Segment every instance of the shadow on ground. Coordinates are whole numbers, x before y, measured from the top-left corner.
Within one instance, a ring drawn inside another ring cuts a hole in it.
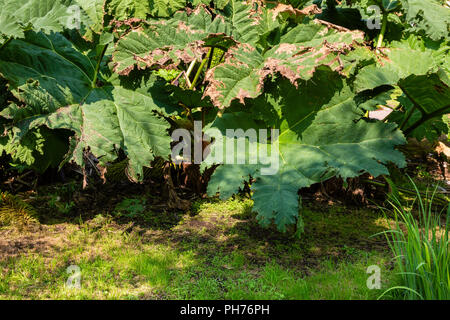
[[[204,257],[213,256],[219,252],[226,254],[240,251],[250,262],[263,264],[272,259],[293,267],[307,269],[325,258],[338,260],[350,258],[355,250],[373,250],[384,251],[388,250],[384,235],[373,236],[386,230],[387,224],[380,209],[354,206],[333,205],[316,202],[307,205],[300,211],[304,221],[304,230],[298,238],[293,227],[285,233],[278,232],[274,226],[263,228],[257,222],[256,213],[252,211],[252,201],[241,196],[225,202],[214,199],[202,199],[194,201],[191,210],[187,212],[178,212],[168,209],[161,202],[160,188],[154,188],[132,184],[125,184],[82,190],[74,185],[52,186],[31,197],[31,203],[38,209],[40,225],[30,227],[30,232],[16,233],[8,229],[0,230],[0,251],[3,257],[19,254],[28,251],[49,251],[74,230],[86,229],[93,233],[101,232],[108,228],[142,238],[143,242],[162,243],[180,250],[194,250],[197,255]],[[138,204],[125,213],[118,212],[118,208],[126,199]],[[66,213],[63,208],[68,204],[70,208]]]
[[[115,187],[108,192],[107,186],[102,190],[88,191],[70,187],[44,190],[28,199],[38,209],[40,223],[20,232],[12,228],[0,228],[0,297],[53,298],[128,298],[153,299],[176,298],[196,299],[243,298],[256,299],[349,297],[364,298],[368,293],[365,283],[367,263],[379,263],[390,269],[389,252],[384,236],[370,237],[385,230],[388,226],[381,211],[375,208],[324,204],[319,202],[307,204],[301,212],[304,222],[304,231],[298,238],[293,229],[281,234],[274,226],[264,229],[258,224],[252,201],[244,196],[225,201],[214,199],[196,199],[189,212],[176,212],[168,210],[158,200],[161,196],[157,189],[146,187]],[[60,288],[67,277],[66,268],[72,264],[79,265],[85,278],[90,280],[82,292],[74,294]],[[341,297],[339,281],[344,273],[350,290]],[[314,274],[318,287],[308,287],[301,278]],[[70,202],[75,203],[68,212],[63,212]],[[324,262],[328,264],[328,271],[321,272]],[[340,267],[353,263],[359,267]],[[333,289],[326,289],[327,281]]]

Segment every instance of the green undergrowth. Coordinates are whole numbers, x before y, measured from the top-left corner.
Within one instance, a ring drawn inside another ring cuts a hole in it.
[[[274,228],[264,232],[257,223],[251,200],[238,198],[224,202],[212,199],[196,202],[189,213],[183,214],[177,224],[160,226],[159,220],[154,220],[153,229],[123,219],[126,215],[144,215],[151,210],[143,200],[128,201],[131,205],[129,211],[120,201],[116,211],[99,214],[91,219],[77,223],[41,224],[38,229],[20,233],[4,228],[0,230],[1,247],[9,247],[10,251],[0,254],[0,299],[376,299],[383,290],[397,283],[391,256],[384,238],[370,236],[387,228],[380,212],[341,206],[306,207],[301,213],[305,223],[305,230],[300,239],[291,234],[280,234]],[[365,285],[369,275],[366,271],[371,264],[381,268],[381,288],[371,290]],[[66,287],[69,265],[77,265],[81,272],[80,289]]]

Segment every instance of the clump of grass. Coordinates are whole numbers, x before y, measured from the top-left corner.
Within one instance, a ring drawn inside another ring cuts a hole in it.
[[[17,196],[11,194],[7,192],[0,192],[0,226],[16,226],[20,228],[26,225],[31,224],[37,222],[36,213],[33,207],[32,207]]]
[[[397,196],[392,195],[390,200],[395,216],[395,227],[385,233],[390,247],[395,257],[396,264],[400,272],[402,285],[393,287],[384,292],[383,295],[392,290],[400,290],[404,295],[405,299],[414,300],[418,299],[429,300],[445,300],[450,299],[450,261],[448,232],[450,215],[450,204],[448,204],[445,227],[441,222],[441,213],[433,213],[432,204],[436,189],[432,194],[429,200],[423,199],[414,182],[410,180],[417,193],[417,197],[413,203],[412,208],[417,207],[419,215],[416,219],[411,211],[405,210]]]

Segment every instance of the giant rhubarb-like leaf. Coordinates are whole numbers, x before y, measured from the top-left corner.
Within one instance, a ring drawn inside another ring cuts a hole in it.
[[[399,99],[403,107],[404,111],[397,111],[392,114],[389,119],[403,125],[405,131],[409,136],[414,137],[420,140],[425,137],[432,141],[438,138],[440,135],[448,133],[448,128],[442,119],[443,115],[450,113],[450,83],[446,74],[441,70],[440,72],[433,74],[418,76],[412,75],[399,81],[398,85],[402,89],[404,96]],[[426,121],[420,121],[423,117]]]
[[[154,66],[175,68],[181,61],[188,63],[195,59],[200,60],[209,47],[214,46],[224,49],[228,48],[237,42],[246,43],[256,47],[269,32],[278,26],[277,16],[278,12],[261,7],[257,10],[244,1],[232,0],[222,11],[213,18],[209,12],[204,6],[200,6],[193,10],[178,12],[170,19],[149,22],[147,26],[132,31],[118,41],[112,58],[116,65],[115,70],[118,74],[126,75],[136,67],[140,69],[147,68]],[[303,14],[312,14],[318,10],[315,6],[312,10],[306,10]]]
[[[94,34],[100,34],[103,29],[105,11],[106,1],[108,0],[75,0],[77,5],[79,5],[83,12],[83,18],[84,24],[80,26],[82,29],[82,33],[87,40],[93,40]]]
[[[234,138],[226,133],[225,129],[241,128],[243,119],[257,118],[253,110],[263,109],[273,109],[270,124],[281,129],[278,140],[279,148],[279,171],[272,175],[262,174],[262,169],[269,165],[255,164],[226,164],[217,168],[208,186],[208,193],[212,195],[219,191],[224,198],[230,196],[250,175],[256,179],[251,185],[254,195],[254,208],[263,225],[267,225],[274,220],[280,230],[285,230],[286,225],[295,223],[298,213],[298,189],[336,176],[344,179],[358,176],[366,172],[374,176],[389,173],[384,164],[391,162],[403,167],[405,162],[402,154],[394,149],[395,145],[403,144],[405,140],[401,132],[397,130],[395,124],[386,124],[382,122],[369,122],[363,118],[363,113],[358,109],[354,100],[354,95],[348,85],[336,73],[321,68],[310,81],[300,81],[297,89],[285,80],[271,88],[263,95],[250,103],[248,109],[250,113],[235,125],[237,115],[225,113],[223,117],[217,119],[211,126],[220,129],[225,140]],[[244,153],[248,160],[250,147],[238,152]],[[260,142],[256,144],[259,151],[264,146]],[[213,148],[211,155],[216,154]],[[247,127],[255,127],[254,123]]]
[[[0,0],[0,5],[2,9],[1,15],[0,26],[2,26],[0,32],[7,36],[19,37],[23,35],[23,28],[31,24],[37,31],[42,30],[47,32],[54,31],[62,31],[64,27],[70,23],[70,18],[73,17],[73,12],[69,11],[67,6],[60,1],[50,0]],[[2,28],[5,24],[11,26],[8,28]]]
[[[282,37],[279,44],[263,53],[250,45],[241,45],[230,50],[224,63],[208,71],[206,78],[208,85],[205,91],[205,95],[209,96],[214,104],[221,109],[230,106],[231,102],[236,99],[243,103],[245,98],[255,98],[261,94],[265,78],[269,75],[279,73],[288,79],[295,85],[298,79],[307,80],[312,77],[317,67],[327,65],[333,70],[341,71],[345,66],[339,56],[348,51],[356,41],[363,39],[363,34],[357,31],[337,30],[330,26],[317,22],[307,24],[300,24]]]
[[[138,19],[145,19],[149,16],[160,17],[168,17],[178,10],[182,9],[186,5],[186,0],[111,0],[108,4],[108,13],[118,20],[124,20],[137,18]]]
[[[147,28],[134,30],[117,42],[115,53],[113,53],[113,60],[116,64],[115,71],[122,75],[126,75],[137,66],[137,68],[141,69],[153,66],[163,67],[169,65],[176,66],[180,61],[189,62],[195,59],[201,59],[202,54],[208,49],[202,47],[202,40],[210,33],[220,27],[220,21],[213,23],[211,20],[211,16],[204,7],[198,7],[193,13],[179,12],[171,19],[151,24]]]
[[[83,151],[88,149],[104,164],[117,158],[119,149],[123,150],[129,159],[129,176],[136,180],[142,177],[142,167],[148,165],[155,156],[167,157],[170,153],[170,138],[166,131],[170,125],[153,111],[165,112],[165,107],[170,107],[164,96],[158,98],[153,95],[156,79],[152,77],[131,90],[121,87],[119,79],[115,79],[112,83],[102,79],[105,84],[99,88],[95,82],[95,68],[89,58],[75,49],[68,40],[59,34],[46,34],[28,32],[24,40],[13,40],[0,51],[0,72],[9,82],[13,93],[20,100],[26,103],[25,110],[13,105],[4,110],[1,115],[15,121],[14,140],[21,140],[35,128],[45,125],[51,129],[68,129],[75,133],[68,158],[83,166],[84,162]]]
[[[24,30],[30,28],[35,31],[54,32],[61,32],[64,28],[73,29],[78,29],[89,38],[92,38],[92,32],[100,33],[103,22],[103,8],[105,0],[6,0],[0,0],[0,6],[2,9],[0,15],[0,33],[9,38],[19,38],[24,36]]]
[[[50,34],[27,32],[24,39],[18,40],[14,40],[0,51],[0,74],[9,81],[10,87],[13,91],[19,87],[25,85],[30,78],[39,82],[41,87],[47,91],[62,105],[66,105],[70,103],[67,99],[68,91],[73,98],[73,101],[80,103],[93,101],[110,96],[107,88],[98,88],[93,84],[95,72],[95,63],[90,60],[87,56],[74,49],[73,44],[60,34],[56,33]]]
[[[374,89],[388,91],[393,86],[399,86],[405,95],[399,99],[402,105],[402,110],[397,110],[389,116],[389,120],[397,122],[408,135],[420,139],[426,137],[432,140],[441,134],[447,132],[447,127],[442,120],[442,115],[450,112],[449,80],[445,70],[448,58],[441,55],[433,54],[431,50],[415,50],[407,48],[394,48],[385,50],[386,56],[381,59],[382,62],[377,65],[370,65],[363,68],[356,77],[355,86],[356,91],[364,93]],[[426,122],[420,121],[423,116]]]
[[[410,25],[412,30],[422,31],[432,39],[435,40],[439,40],[443,38],[448,37],[450,29],[450,9],[444,6],[436,0],[401,0],[402,5],[406,15],[406,20]]]
[[[143,179],[143,166],[149,166],[155,156],[169,157],[170,151],[170,138],[167,131],[169,125],[165,120],[158,117],[153,111],[160,110],[152,97],[141,92],[128,90],[120,87],[115,87],[112,92],[114,100],[101,100],[90,104],[74,105],[58,109],[55,113],[31,119],[23,124],[30,128],[37,126],[44,125],[52,129],[68,129],[74,131],[76,135],[72,151],[71,159],[80,165],[84,165],[83,150],[88,149],[100,160],[101,165],[117,159],[119,149],[122,149],[129,158],[128,173],[133,180]]]
[[[401,79],[403,79],[411,75],[424,75],[438,71],[439,64],[429,51],[423,51],[406,48],[392,48],[390,49],[384,49],[384,55],[380,57],[380,61],[376,64],[369,65],[361,69],[359,73],[357,74],[355,82],[355,88],[356,92],[361,92],[367,90],[371,90],[384,85],[395,85]]]

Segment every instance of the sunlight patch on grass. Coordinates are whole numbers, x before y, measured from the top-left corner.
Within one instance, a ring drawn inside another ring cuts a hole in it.
[[[386,228],[377,222],[379,217],[376,213],[365,210],[350,210],[344,207],[316,210],[307,207],[302,212],[305,222],[305,232],[299,240],[289,234],[278,234],[275,229],[262,229],[257,223],[251,200],[238,198],[228,201],[205,200],[196,203],[193,209],[195,215],[186,214],[178,225],[161,233],[133,226],[132,222],[118,222],[108,215],[99,215],[78,225],[70,224],[60,228],[59,238],[54,247],[50,246],[47,253],[27,252],[0,261],[0,299],[221,299],[375,299],[381,290],[369,290],[366,285],[367,278],[366,269],[370,264],[378,264],[382,271],[382,289],[393,281],[389,252],[383,250],[383,239],[368,239],[372,235]],[[69,265],[77,265],[81,271],[81,289],[70,289],[65,286],[69,275],[66,270]]]

